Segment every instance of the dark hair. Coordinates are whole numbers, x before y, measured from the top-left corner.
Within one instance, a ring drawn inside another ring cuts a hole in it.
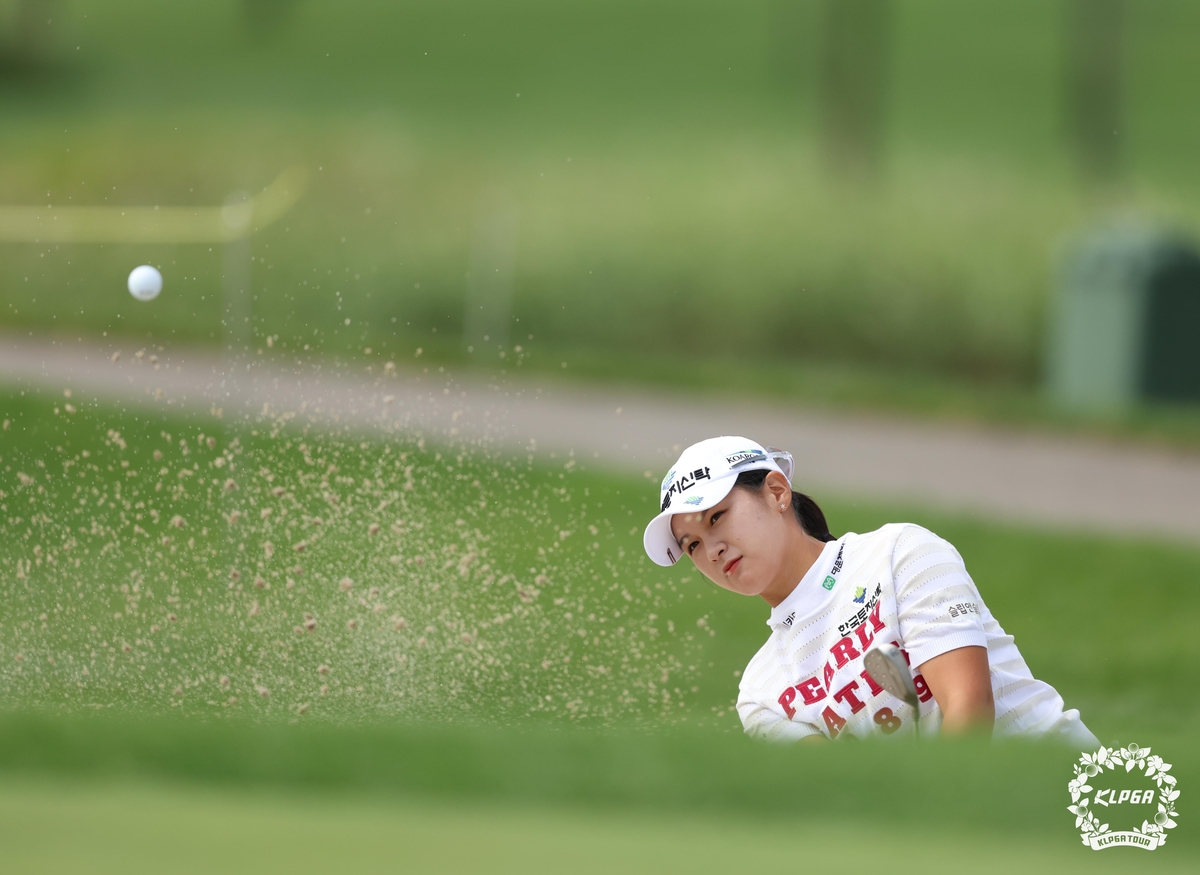
[[[805,533],[820,541],[829,542],[837,539],[829,532],[829,527],[823,512],[813,499],[805,494],[793,490],[791,502],[792,510]],[[760,492],[769,471],[765,469],[759,469],[744,472],[738,475],[734,485],[755,492]]]

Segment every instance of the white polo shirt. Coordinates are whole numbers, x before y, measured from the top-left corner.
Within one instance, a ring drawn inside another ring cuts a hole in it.
[[[973,645],[986,647],[995,704],[994,736],[1054,736],[1081,749],[1095,750],[1100,744],[1051,686],[1034,678],[1013,641],[990,614],[955,547],[924,528],[911,524],[890,524],[867,534],[849,533],[830,543],[791,594],[770,613],[771,635],[743,672],[737,708],[747,735],[788,742],[818,733],[825,736],[912,733],[913,709],[880,688],[865,670],[862,657],[875,640],[897,644],[911,664],[921,704],[921,733],[932,734],[941,726],[941,712],[918,669],[925,662],[950,650]]]

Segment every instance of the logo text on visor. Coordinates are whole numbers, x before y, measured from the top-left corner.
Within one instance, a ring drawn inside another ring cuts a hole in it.
[[[678,477],[666,490],[663,496],[660,511],[665,511],[670,507],[673,495],[680,494],[696,485],[700,479],[711,479],[708,466],[690,472],[686,472]]]
[[[757,450],[745,450],[726,457],[726,462],[731,469],[741,467],[749,464],[767,460],[766,454]]]

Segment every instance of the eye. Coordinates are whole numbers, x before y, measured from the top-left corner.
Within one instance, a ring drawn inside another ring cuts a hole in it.
[[[717,511],[711,516],[710,521],[710,526],[714,525],[719,518],[724,515],[725,511]]]
[[[692,541],[687,545],[686,549],[688,554],[691,555],[699,542],[697,541]]]

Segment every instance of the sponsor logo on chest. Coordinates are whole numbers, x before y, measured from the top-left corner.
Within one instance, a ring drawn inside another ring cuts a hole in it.
[[[837,628],[839,635],[844,636],[853,631],[867,621],[871,614],[876,611],[882,592],[882,584],[877,584],[868,601],[865,588],[858,588],[855,598],[851,601],[862,605],[846,621],[839,624]]]

